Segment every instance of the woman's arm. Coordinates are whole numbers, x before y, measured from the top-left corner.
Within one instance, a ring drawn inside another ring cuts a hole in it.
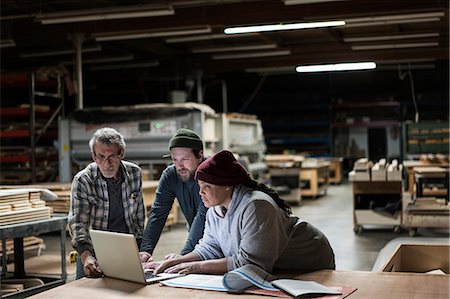
[[[194,273],[216,274],[220,275],[227,272],[227,258],[222,258],[220,259],[207,260],[201,261],[183,262],[166,269],[164,272],[171,273],[191,274]]]

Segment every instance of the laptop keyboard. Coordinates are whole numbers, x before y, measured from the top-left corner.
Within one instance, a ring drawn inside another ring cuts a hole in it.
[[[144,275],[146,280],[157,277],[158,275],[153,273],[152,271],[148,271],[144,273]]]

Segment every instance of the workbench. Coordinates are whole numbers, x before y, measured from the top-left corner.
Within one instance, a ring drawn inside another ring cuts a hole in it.
[[[49,281],[42,286],[38,286],[21,291],[20,294],[16,293],[9,294],[12,296],[27,296],[65,283],[67,278],[66,267],[66,229],[68,218],[67,216],[54,216],[52,218],[10,225],[0,226],[0,236],[3,248],[5,248],[7,238],[8,239],[14,239],[14,272],[11,278],[19,279],[27,277],[25,272],[24,261],[23,238],[27,236],[33,236],[53,232],[60,232],[61,268],[61,277],[58,279]],[[10,277],[7,273],[7,256],[2,254],[2,282],[6,278]],[[4,298],[8,297],[6,294]]]
[[[429,298],[438,299],[449,299],[450,275],[433,275],[417,273],[409,273],[399,272],[395,273],[387,272],[345,271],[322,270],[306,274],[290,275],[296,279],[316,281],[327,286],[341,286],[358,288],[347,298],[352,299],[369,299],[373,298],[394,299]],[[184,298],[211,299],[230,299],[235,298],[239,299],[264,298],[260,296],[245,294],[237,294],[160,286],[159,284],[145,285],[109,278],[92,279],[84,278],[33,296],[29,299],[37,299],[60,298],[68,299],[91,298]]]
[[[375,182],[371,181],[356,181],[352,183],[353,191],[353,203],[354,211],[353,215],[354,231],[359,234],[363,231],[363,225],[385,225],[394,226],[395,232],[400,232],[400,227],[402,223],[401,201],[402,199],[402,181],[396,181]],[[397,201],[399,205],[399,209],[392,214],[378,209],[384,205],[393,204]]]
[[[149,214],[153,203],[155,198],[156,191],[158,184],[158,180],[144,180],[142,183],[143,197],[145,209],[146,210],[145,215],[147,220]],[[175,200],[165,223],[165,227],[169,229],[178,222],[178,206]]]
[[[406,171],[407,177],[407,181],[405,185],[413,198],[415,196],[414,179],[415,172],[414,169],[416,167],[424,168],[435,167],[449,168],[449,163],[444,162],[436,163],[426,163],[422,161],[416,160],[406,160],[402,162],[402,163]]]
[[[326,195],[329,183],[329,162],[317,162],[319,163],[309,164],[303,163],[301,169],[300,174],[300,178],[302,183],[301,190],[301,195],[307,197],[312,197],[314,198],[321,195]]]
[[[328,158],[327,160],[330,164],[329,165],[329,183],[332,184],[340,184],[342,180],[343,176],[343,171],[342,167],[343,159],[342,157],[336,157],[332,158]]]

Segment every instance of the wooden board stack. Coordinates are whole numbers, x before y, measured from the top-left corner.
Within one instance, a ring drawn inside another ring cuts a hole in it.
[[[45,202],[40,200],[41,192],[31,192],[24,189],[11,189],[9,190],[0,190],[0,226],[13,224],[31,221],[51,218],[52,210],[51,208],[45,206]]]

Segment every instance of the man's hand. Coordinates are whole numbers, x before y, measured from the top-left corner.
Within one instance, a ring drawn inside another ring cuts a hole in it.
[[[97,278],[102,276],[103,274],[99,265],[97,261],[92,255],[89,251],[85,251],[81,254],[80,258],[83,265],[83,270],[86,276],[88,277],[92,277]]]
[[[139,252],[140,259],[142,263],[145,263],[153,261],[153,259],[152,255],[147,252]]]

